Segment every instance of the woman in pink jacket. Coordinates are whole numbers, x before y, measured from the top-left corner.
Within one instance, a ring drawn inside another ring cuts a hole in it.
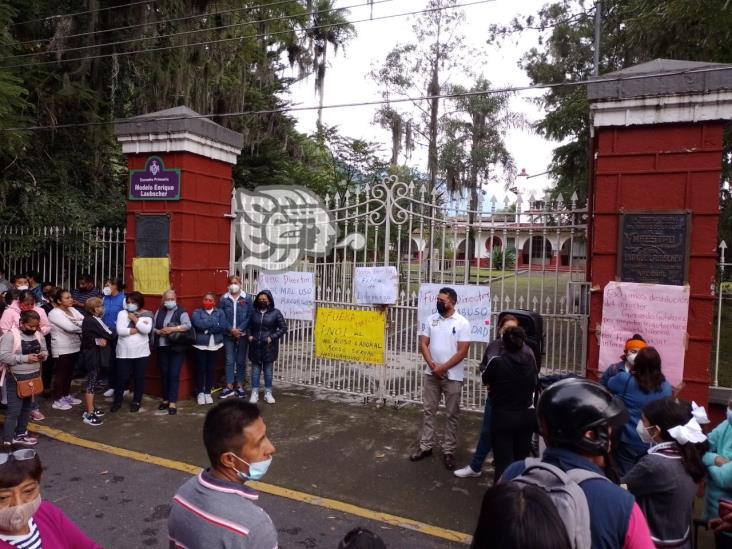
[[[42,474],[42,464],[35,449],[22,449],[7,453],[0,453],[0,548],[25,547],[38,547],[58,549],[102,549],[91,540],[57,507],[41,499],[40,482]]]
[[[40,315],[40,326],[39,330],[44,337],[50,333],[51,327],[47,316],[45,310],[36,303],[36,299],[31,290],[24,290],[20,291],[11,291],[12,301],[5,310],[0,318],[0,336],[15,326],[17,329],[21,311],[34,310]]]

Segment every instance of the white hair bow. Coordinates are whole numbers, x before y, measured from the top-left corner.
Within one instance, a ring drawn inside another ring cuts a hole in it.
[[[689,443],[697,444],[703,442],[708,438],[706,436],[702,431],[701,427],[696,419],[694,417],[685,425],[680,425],[668,430],[669,435],[682,445]]]
[[[693,400],[691,405],[692,409],[692,415],[697,421],[701,425],[711,423],[707,415],[705,408],[702,406],[698,406]]]

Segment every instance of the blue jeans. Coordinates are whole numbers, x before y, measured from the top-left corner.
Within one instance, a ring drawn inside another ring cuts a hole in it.
[[[196,349],[197,375],[197,393],[210,394],[212,387],[216,363],[218,352],[205,350]]]
[[[258,391],[261,371],[264,370],[264,379],[265,389],[268,393],[272,391],[273,370],[273,362],[265,363],[259,363],[251,362],[251,385],[252,391]]]
[[[24,434],[27,430],[27,426],[32,408],[32,400],[30,397],[22,399],[17,396],[17,385],[15,380],[8,370],[5,378],[6,382],[7,398],[7,409],[3,429],[3,442],[11,443],[15,434]]]
[[[185,356],[185,351],[180,351],[174,350],[169,346],[161,346],[157,348],[158,354],[158,364],[160,369],[161,375],[162,397],[165,402],[176,403],[178,399],[180,373],[183,360]]]
[[[486,397],[484,415],[478,442],[476,449],[470,464],[471,469],[476,472],[480,471],[485,460],[492,448],[491,427],[492,406],[491,406],[490,397]]]
[[[244,384],[245,377],[246,359],[247,343],[243,335],[238,341],[226,335],[224,338],[225,362],[225,376],[227,385],[231,386]]]

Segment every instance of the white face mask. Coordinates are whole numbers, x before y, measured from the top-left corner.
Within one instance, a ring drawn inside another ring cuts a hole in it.
[[[626,360],[630,365],[634,365],[636,356],[637,356],[638,352],[639,351],[628,351],[626,355]]]
[[[0,509],[0,530],[7,532],[17,532],[28,524],[29,519],[33,516],[40,506],[41,502],[41,497],[39,493],[35,499],[27,503],[11,507]]]
[[[646,428],[641,418],[638,422],[636,427],[636,431],[642,442],[649,444],[655,444],[651,436],[647,430],[652,427]]]
[[[233,294],[237,294],[239,293],[241,288],[239,284],[230,284],[228,288],[230,293]]]
[[[112,291],[110,287],[106,286],[102,289],[102,291],[103,295],[107,296],[111,295]]]
[[[29,288],[29,286],[27,285],[18,285],[16,289],[20,291],[28,290]]]

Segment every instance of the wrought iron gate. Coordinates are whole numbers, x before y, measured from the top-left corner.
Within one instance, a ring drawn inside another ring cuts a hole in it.
[[[354,268],[364,266],[395,266],[399,275],[399,300],[387,308],[385,366],[376,366],[318,358],[314,356],[313,322],[289,321],[290,331],[283,342],[274,375],[281,380],[394,403],[420,402],[423,363],[418,351],[417,322],[417,297],[421,283],[481,285],[491,287],[492,327],[500,311],[511,308],[529,309],[539,312],[544,318],[544,370],[548,373],[584,373],[587,341],[588,287],[585,276],[587,207],[575,197],[547,202],[517,196],[515,202],[480,199],[474,209],[467,208],[465,200],[448,200],[442,192],[398,181],[393,176],[374,186],[332,197],[326,196],[322,202],[342,235],[358,235],[363,248],[336,247],[323,256],[305,256],[291,269],[316,273],[316,305],[337,308],[372,308],[356,305],[352,291]],[[482,409],[485,393],[476,370],[485,344],[472,343],[468,361],[462,399],[463,409]],[[260,267],[252,267],[236,245],[232,243],[232,271],[241,274],[247,291],[254,292]],[[313,241],[324,228],[318,222],[300,227],[306,241]]]

